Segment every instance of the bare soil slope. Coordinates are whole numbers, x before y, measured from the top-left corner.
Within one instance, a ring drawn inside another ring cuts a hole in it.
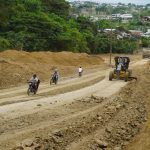
[[[150,148],[150,62],[148,63],[146,67],[145,67],[143,72],[142,72],[140,77],[142,78],[143,82],[141,85],[141,89],[144,90],[145,90],[145,94],[146,98],[145,98],[147,113],[146,123],[144,125],[140,133],[140,134],[137,135],[127,147],[126,150],[149,150]]]
[[[143,60],[132,64],[133,74],[138,76],[138,81],[132,81],[127,83],[123,81],[108,81],[108,69],[102,70],[97,70],[97,72],[92,72],[80,78],[69,78],[59,83],[60,85],[49,87],[51,88],[45,88],[49,86],[45,84],[42,84],[38,94],[32,97],[28,97],[26,93],[26,87],[5,89],[0,94],[0,149],[5,150],[13,148],[16,150],[70,150],[95,150],[102,149],[113,150],[125,148],[129,143],[130,139],[137,134],[140,130],[144,121],[146,121],[145,117],[146,113],[145,102],[149,92],[149,88],[148,84],[144,84],[149,80],[150,75],[146,64],[148,62]],[[87,83],[95,78],[104,76],[106,73],[106,78],[90,86],[77,90],[69,92],[65,91],[66,93],[53,96],[49,93],[53,90],[57,91],[60,88],[64,89],[66,87],[71,88],[78,85],[81,87],[80,82],[87,82]],[[121,88],[122,90],[118,92]]]
[[[100,56],[90,56],[86,54],[76,54],[63,52],[59,53],[42,52],[38,53],[31,53],[12,51],[7,51],[0,54],[0,65],[2,71],[1,78],[1,87],[8,86],[9,84],[13,85],[26,82],[26,78],[29,78],[33,72],[37,72],[43,81],[49,78],[49,73],[53,68],[57,67],[64,76],[74,73],[82,61],[83,68],[93,68],[81,78],[71,77],[66,77],[65,80],[60,80],[58,86],[50,86],[47,82],[41,84],[38,92],[36,95],[29,97],[26,92],[27,88],[27,85],[0,90],[0,150],[6,150],[10,149],[17,150],[121,150],[125,148],[128,150],[149,150],[149,145],[150,141],[149,134],[149,117],[149,103],[150,97],[149,93],[150,89],[150,65],[147,64],[148,60],[139,60],[139,56],[132,56],[131,68],[133,69],[133,76],[138,76],[138,81],[133,80],[127,83],[121,80],[108,81],[108,74],[110,70],[106,66],[104,62],[108,61],[108,56],[103,55],[104,63]],[[131,139],[139,132],[141,132],[130,145],[129,143]],[[144,122],[146,122],[143,130],[141,130]],[[146,109],[148,110],[147,117],[146,116]],[[36,61],[35,66],[32,64]]]
[[[97,66],[105,63],[103,61],[100,56],[93,56],[83,53],[82,54],[69,52],[60,52],[56,53],[50,52],[34,52],[30,53],[26,52],[22,52],[13,50],[7,50],[9,51],[1,52],[0,55],[0,72],[1,70],[0,77],[0,88],[5,87],[9,87],[12,85],[17,85],[23,83],[25,83],[27,79],[29,79],[33,73],[35,73],[40,77],[41,81],[45,81],[45,80],[49,79],[52,70],[56,68],[58,69],[61,76],[66,76],[70,74],[75,74],[77,73],[77,69],[80,65],[84,68],[92,68],[93,66]]]

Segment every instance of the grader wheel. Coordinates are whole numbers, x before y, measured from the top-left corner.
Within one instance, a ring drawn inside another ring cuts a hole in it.
[[[124,81],[127,82],[129,77],[129,72],[126,72],[125,74]]]
[[[129,77],[132,76],[132,70],[130,69],[128,70],[129,76]]]
[[[113,81],[112,80],[114,77],[113,71],[112,70],[109,74],[109,81]]]

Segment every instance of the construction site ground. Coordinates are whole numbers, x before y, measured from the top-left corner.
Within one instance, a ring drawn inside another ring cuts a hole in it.
[[[131,67],[133,71],[133,76],[136,76],[138,80],[134,80],[127,82],[120,80],[109,81],[108,78],[109,71],[114,69],[108,65],[109,59],[109,55],[93,55],[64,52],[59,53],[43,52],[37,52],[31,53],[14,51],[10,50],[5,52],[0,53],[0,70],[1,68],[0,79],[0,150],[123,150],[150,150],[150,95],[150,63],[148,59],[142,59],[142,55],[128,55],[131,59]],[[35,71],[40,78],[41,82],[37,95],[29,96],[27,94],[28,85],[26,82],[32,75]],[[59,70],[60,78],[57,85],[49,85],[49,80],[51,72],[56,68]],[[84,70],[83,75],[80,79],[78,76],[77,71],[78,66],[82,66]]]

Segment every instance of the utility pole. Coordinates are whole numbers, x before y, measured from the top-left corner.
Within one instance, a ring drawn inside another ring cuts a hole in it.
[[[110,52],[109,50],[110,54],[109,64],[111,67],[112,54],[112,25],[111,25],[110,38]],[[112,23],[112,18],[110,20]]]
[[[111,28],[110,41],[110,58],[109,63],[111,66],[112,54],[112,28]]]

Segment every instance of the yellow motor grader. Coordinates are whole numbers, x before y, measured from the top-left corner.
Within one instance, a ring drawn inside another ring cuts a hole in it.
[[[110,71],[109,76],[109,80],[112,81],[112,79],[122,79],[126,82],[129,80],[129,77],[130,79],[135,77],[131,77],[132,73],[132,70],[127,68],[129,68],[129,65],[130,61],[129,57],[116,56],[114,59],[115,61],[115,69],[112,71]],[[119,72],[119,78],[118,77],[117,71],[117,67],[121,62],[121,65],[122,63],[121,68]]]

